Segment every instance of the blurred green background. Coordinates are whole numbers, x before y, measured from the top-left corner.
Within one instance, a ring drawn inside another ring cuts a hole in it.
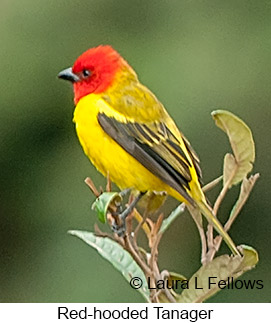
[[[1,67],[0,80],[1,91],[0,98],[1,119],[0,136],[1,193],[0,214],[0,301],[5,302],[137,302],[144,301],[115,270],[92,249],[67,233],[69,229],[92,230],[96,219],[90,208],[93,198],[83,181],[86,176],[90,176],[98,186],[106,182],[95,170],[84,155],[76,137],[72,121],[73,97],[71,86],[55,78],[59,71],[71,65],[77,56],[87,49],[100,44],[111,44],[125,57],[138,73],[141,81],[154,91],[167,108],[200,156],[205,183],[221,174],[223,157],[230,148],[225,134],[215,126],[209,113],[216,109],[226,109],[240,116],[253,130],[257,153],[254,172],[260,172],[261,176],[248,202],[231,230],[231,235],[238,244],[245,243],[253,246],[259,251],[260,263],[255,269],[244,275],[241,279],[261,279],[264,283],[264,290],[224,290],[212,298],[210,302],[266,302],[271,300],[270,261],[270,182],[271,58],[271,7],[269,1],[192,1],[54,0],[2,0],[0,6],[0,63]],[[160,267],[189,276],[200,266],[200,242],[195,226],[187,213],[181,217],[165,236],[160,249]],[[233,188],[224,203],[224,210],[229,211],[238,193],[238,188]],[[168,213],[177,202],[168,200]],[[210,196],[211,201],[219,190],[215,190]]]

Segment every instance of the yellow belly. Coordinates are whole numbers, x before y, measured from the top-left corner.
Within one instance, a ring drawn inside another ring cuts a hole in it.
[[[78,137],[86,155],[87,155],[95,167],[106,177],[108,171],[111,179],[120,189],[131,188],[141,191],[165,191],[179,200],[183,200],[177,192],[164,183],[150,172],[106,134],[100,126],[97,120],[97,113],[104,112],[110,116],[114,116],[125,123],[125,118],[111,109],[109,105],[98,95],[90,94],[80,100],[74,112],[74,120]]]

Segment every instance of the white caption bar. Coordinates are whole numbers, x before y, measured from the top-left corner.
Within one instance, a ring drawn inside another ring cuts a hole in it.
[[[0,322],[10,323],[25,322],[32,323],[77,322],[105,322],[128,322],[156,320],[161,321],[170,320],[174,322],[217,322],[221,323],[238,322],[254,323],[258,321],[259,317],[267,319],[270,317],[270,304],[261,304],[257,303],[243,304],[182,304],[149,304],[127,303],[123,304],[117,303],[90,303],[86,304],[76,303],[61,304],[51,303],[44,304],[38,303],[11,303],[0,304]]]

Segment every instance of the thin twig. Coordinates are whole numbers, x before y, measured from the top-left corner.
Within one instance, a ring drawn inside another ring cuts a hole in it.
[[[137,253],[134,249],[130,241],[130,237],[127,235],[124,236],[125,246],[128,251],[132,256],[139,266],[140,266],[147,276],[151,276],[151,271],[150,269]]]
[[[151,251],[151,255],[149,261],[149,266],[152,273],[152,276],[155,282],[160,279],[161,275],[160,274],[159,268],[157,263],[158,253],[158,246],[162,236],[162,234],[156,234]]]
[[[111,192],[112,190],[112,185],[109,172],[107,172],[107,181],[106,188],[106,192]]]
[[[215,202],[213,209],[213,213],[215,217],[216,216],[219,208],[229,188],[238,168],[238,167],[236,164],[232,171],[231,176],[230,176],[225,184],[222,189],[218,197]]]
[[[137,236],[140,229],[141,228],[142,228],[145,223],[146,225],[146,220],[148,216],[148,208],[146,208],[143,214],[143,217],[141,217],[141,220],[136,227],[134,231],[134,239],[137,240]]]
[[[171,303],[176,303],[176,299],[174,297],[171,293],[169,289],[166,287],[163,291],[166,296]],[[168,281],[169,276],[169,272],[164,270],[163,270],[160,275],[163,280],[165,281],[167,279]]]
[[[203,185],[202,190],[204,193],[210,190],[216,186],[223,178],[223,175],[222,175],[217,178],[208,183],[204,186]]]
[[[238,205],[238,208],[235,208],[229,218],[224,227],[225,231],[228,231],[243,207],[247,200],[256,182],[260,176],[259,172],[255,174],[250,176],[251,177],[247,180],[251,182],[250,183],[249,189],[246,193],[246,194],[242,200]],[[241,188],[242,190],[242,185]]]
[[[245,197],[241,202],[238,207],[234,209],[232,214],[230,216],[224,227],[224,229],[227,233],[231,227],[233,223],[237,217],[247,200],[256,182],[260,175],[258,173],[256,174],[251,176],[249,180],[251,180],[251,184],[250,188]],[[215,242],[214,249],[210,251],[209,258],[208,256],[210,262],[214,257],[216,252],[216,250],[218,250],[222,242],[222,238],[221,236],[217,236],[215,240]]]
[[[150,259],[149,260],[149,264],[151,269],[156,269],[157,267],[155,265],[156,260],[158,252],[158,247],[160,240],[162,236],[161,234],[157,234],[155,238],[152,246]]]
[[[151,290],[151,295],[150,297],[151,303],[159,303],[159,296],[162,292],[163,290],[161,289],[157,291],[153,290]]]
[[[85,180],[85,182],[92,192],[96,197],[99,197],[101,193],[99,192],[92,181],[88,176]]]
[[[206,262],[207,246],[206,238],[204,229],[202,223],[198,222],[200,221],[201,218],[202,220],[201,214],[199,210],[191,207],[192,206],[187,206],[188,210],[195,222],[200,236],[202,249],[201,254],[201,263],[203,264]],[[197,215],[196,213],[197,211]]]
[[[238,168],[237,164],[236,164],[231,173],[227,181],[223,187],[220,193],[215,202],[212,212],[215,217],[217,216],[218,210],[221,204],[224,199],[227,192],[230,187],[232,180],[234,177]],[[207,234],[207,238],[208,246],[209,251],[216,253],[217,250],[214,246],[213,230],[213,226],[212,224],[208,224]]]
[[[161,276],[160,273],[157,262],[158,252],[158,247],[162,234],[156,234],[154,237],[153,232],[151,232],[150,239],[152,239],[152,242],[151,255],[148,262],[152,275],[150,278],[154,283],[159,280]],[[156,301],[154,302],[159,302],[158,295],[156,291],[152,296],[152,299]],[[154,225],[153,230],[155,227]],[[150,245],[150,240],[149,243]]]
[[[205,232],[203,228],[201,227],[196,223],[196,225],[197,225],[201,240],[202,249],[201,256],[201,263],[203,264],[207,263],[206,262],[207,246]]]
[[[95,235],[101,237],[107,237],[114,240],[111,234],[110,234],[106,232],[101,231],[98,225],[97,224],[96,222],[94,225],[94,227]]]
[[[150,235],[150,229],[147,223],[146,224],[147,217],[143,221],[143,217],[140,214],[135,208],[134,210],[134,217],[136,220],[145,233],[147,237]],[[135,229],[135,233],[136,231],[138,229]]]

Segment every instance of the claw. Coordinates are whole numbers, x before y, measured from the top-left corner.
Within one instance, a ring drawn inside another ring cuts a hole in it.
[[[136,204],[141,198],[145,193],[141,192],[139,192],[141,193],[137,196],[135,198],[129,206],[123,211],[122,212],[122,208],[121,204],[117,206],[117,211],[113,214],[112,214],[115,218],[111,226],[113,232],[117,233],[120,237],[124,236],[126,229],[126,220],[127,216],[131,213],[134,208]],[[126,194],[127,192],[127,190],[120,192]]]
[[[117,224],[116,221],[114,221],[111,226],[112,231],[118,235],[119,237],[123,237],[125,233],[126,229],[125,221],[124,220],[121,224]]]

